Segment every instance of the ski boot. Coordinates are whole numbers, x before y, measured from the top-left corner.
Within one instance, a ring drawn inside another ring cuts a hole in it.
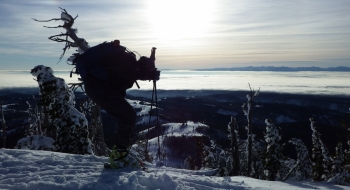
[[[137,159],[131,154],[130,153],[129,149],[121,149],[119,148],[115,145],[113,148],[109,158],[109,163],[105,163],[104,167],[107,169],[118,169],[126,167],[141,168],[141,164],[139,160]]]

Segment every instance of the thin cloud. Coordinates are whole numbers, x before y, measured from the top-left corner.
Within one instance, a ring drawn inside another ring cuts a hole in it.
[[[224,67],[251,64],[278,64],[286,66],[291,62],[300,61],[298,65],[311,66],[350,66],[350,40],[350,11],[350,2],[340,0],[330,1],[326,0],[314,1],[232,1],[228,0],[216,1],[207,1],[190,9],[193,4],[185,3],[175,10],[171,10],[171,7],[157,7],[160,2],[148,0],[117,1],[111,0],[100,1],[86,0],[71,1],[67,0],[46,1],[36,0],[30,1],[20,0],[0,2],[0,56],[10,60],[16,55],[29,56],[48,56],[55,60],[61,53],[63,45],[47,40],[49,36],[63,32],[63,29],[47,29],[42,26],[58,26],[62,22],[39,23],[30,19],[34,18],[42,20],[60,17],[60,7],[64,8],[71,14],[78,17],[74,26],[78,28],[78,36],[86,39],[91,46],[115,39],[121,40],[122,44],[142,55],[149,55],[151,47],[157,46],[157,61],[164,67],[177,69],[186,68],[207,68],[213,65]],[[188,18],[192,23],[179,23],[180,15],[191,12],[192,16]],[[203,13],[206,3],[212,7]],[[167,15],[151,14],[153,10]],[[177,15],[168,15],[167,11],[172,11]],[[174,6],[181,1],[174,1]],[[7,63],[0,62],[0,67]],[[181,13],[181,7],[186,8]],[[23,59],[27,64],[29,59]],[[66,52],[67,58],[70,52]],[[162,19],[165,15],[167,19]]]

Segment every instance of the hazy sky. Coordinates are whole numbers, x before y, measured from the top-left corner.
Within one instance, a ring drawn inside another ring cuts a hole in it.
[[[66,9],[72,16],[78,15],[74,27],[78,28],[78,36],[84,38],[93,46],[105,41],[119,39],[124,46],[145,56],[149,56],[151,47],[157,47],[156,64],[159,69],[183,69],[252,66],[317,66],[321,67],[342,66],[350,66],[350,0],[262,0],[256,1],[244,0],[124,0],[20,0],[0,0],[0,69],[19,69],[28,70],[39,64],[50,66],[55,70],[73,68],[66,64],[66,59],[75,51],[70,49],[60,63],[56,64],[62,52],[63,44],[48,40],[49,36],[61,33],[64,29],[46,29],[43,25],[56,26],[63,22],[40,23],[34,21],[30,18],[42,19],[59,18],[61,11],[59,7]]]

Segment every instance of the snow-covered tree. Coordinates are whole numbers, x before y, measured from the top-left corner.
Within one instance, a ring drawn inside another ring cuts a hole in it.
[[[218,170],[217,174],[221,176],[224,176],[226,172],[228,176],[228,170],[225,168],[226,164],[226,159],[224,154],[224,150],[219,147],[215,142],[215,141],[212,140],[210,141],[211,145],[209,146],[207,146],[203,144],[202,149],[203,147],[202,156],[202,166],[205,168],[219,169]]]
[[[331,162],[329,156],[328,150],[324,145],[321,139],[321,135],[320,134],[317,130],[315,126],[315,121],[311,118],[310,118],[312,133],[312,142],[313,146],[312,151],[312,178],[315,182],[316,181],[328,180],[330,176],[330,169]]]
[[[41,105],[48,107],[47,113],[49,117],[50,123],[57,131],[57,138],[55,143],[56,151],[68,153],[81,154],[93,154],[92,144],[89,138],[88,139],[89,134],[87,126],[87,118],[75,108],[75,97],[72,91],[65,83],[64,79],[55,77],[51,68],[42,65],[38,65],[31,70],[31,74],[36,77],[39,87],[39,92],[41,96],[41,100],[40,101]]]
[[[258,179],[264,179],[263,170],[264,170],[263,165],[263,159],[266,149],[265,151],[264,145],[264,141],[257,139],[255,134],[252,134],[252,150],[251,154],[252,158],[250,167],[251,169],[250,177],[252,177]],[[248,166],[247,161],[248,153],[247,148],[248,150],[248,140],[244,140],[239,143],[240,144],[239,148],[240,152],[240,175],[248,176]]]
[[[196,145],[198,151],[201,158],[201,167],[203,167],[212,168],[210,162],[212,160],[209,160],[210,149],[211,148],[207,146],[202,142],[198,142]]]
[[[56,142],[51,138],[46,136],[45,131],[42,130],[42,126],[44,119],[42,116],[43,115],[37,104],[36,105],[35,97],[33,97],[34,102],[31,102],[27,101],[28,107],[27,111],[28,113],[28,117],[29,125],[25,133],[26,133],[26,137],[19,140],[18,141],[16,146],[14,147],[17,149],[42,150],[46,150],[51,151],[55,150],[54,142]]]
[[[191,170],[195,170],[195,159],[194,159],[190,156],[188,156],[184,161],[183,168],[186,169]]]
[[[297,159],[295,165],[292,167],[290,172],[294,172],[294,175],[297,180],[302,181],[300,180],[305,180],[311,178],[312,166],[312,165],[307,148],[301,139],[292,138],[289,142],[295,145],[295,147],[297,155]],[[289,176],[285,176],[285,180],[287,177]]]
[[[254,133],[252,136],[252,143],[253,141],[252,150],[252,162],[251,167],[252,169],[251,173],[251,177],[258,179],[262,179],[264,178],[263,174],[264,168],[263,161],[262,159],[265,153],[264,141],[256,139],[256,135]]]
[[[28,119],[29,125],[25,133],[27,135],[25,136],[38,135],[44,135],[41,126],[42,128],[42,115],[41,111],[36,103],[35,98],[33,95],[33,102],[27,101],[28,107],[27,111],[28,113]]]
[[[38,150],[43,150],[52,151],[56,150],[54,143],[55,142],[52,138],[41,135],[30,135],[32,136],[28,136],[19,140],[18,141],[16,147],[15,145],[15,149],[21,149]]]
[[[138,156],[141,160],[152,163],[154,158],[153,157],[149,150],[148,141],[144,136],[146,135],[142,134],[141,133],[141,137],[132,147],[132,149]]]
[[[265,122],[267,124],[265,137],[265,141],[267,145],[267,149],[265,155],[264,173],[267,180],[273,181],[277,179],[277,177],[281,177],[279,175],[279,171],[282,165],[281,163],[283,159],[282,151],[282,147],[280,143],[281,139],[281,137],[279,133],[279,128],[278,128],[274,125],[270,119],[266,119]]]
[[[296,164],[296,160],[295,160],[291,158],[286,158],[285,160],[281,160],[281,167],[279,171],[279,180],[285,181],[287,179],[292,176],[294,176],[294,167]]]
[[[227,161],[226,168],[230,170],[229,173],[230,176],[235,176],[239,175],[240,171],[240,162],[239,153],[240,155],[239,148],[239,142],[238,127],[237,127],[235,118],[231,117],[231,121],[228,125],[228,129],[229,133],[228,137],[231,141],[230,148],[231,151],[230,152],[231,154]]]
[[[332,178],[327,181],[332,182],[342,185],[346,185],[350,186],[350,149],[349,151],[350,145],[350,133],[348,133],[348,141],[347,139],[348,149],[343,150],[342,152],[343,148],[340,143],[338,144],[336,148],[336,153],[334,157],[332,159]],[[350,131],[350,113],[349,111],[346,115],[346,117],[341,120],[341,125],[344,127],[348,128],[348,131]],[[343,163],[341,165],[341,163],[343,159]],[[350,107],[349,110],[350,111]]]
[[[88,126],[89,133],[91,141],[92,141],[94,150],[92,151],[98,156],[108,156],[110,151],[105,143],[104,138],[102,123],[101,118],[101,112],[99,107],[89,98],[81,104],[80,108],[83,114],[89,119]]]
[[[332,157],[332,171],[331,169],[332,177],[327,181],[332,182],[341,185],[350,185],[350,165],[347,164],[347,159],[346,155],[349,154],[348,151],[343,152],[342,144],[343,143],[339,142],[336,147],[336,149],[334,157]]]
[[[340,142],[339,142],[336,147],[335,150],[335,155],[331,158],[332,162],[332,167],[331,171],[332,175],[333,176],[344,171],[344,161],[345,157],[342,146],[343,144]]]

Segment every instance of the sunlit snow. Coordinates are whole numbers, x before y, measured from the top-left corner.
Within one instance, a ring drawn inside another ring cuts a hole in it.
[[[264,181],[242,176],[230,177],[222,177],[210,176],[214,170],[189,170],[164,167],[157,167],[152,164],[148,164],[148,170],[144,171],[136,169],[126,168],[118,170],[104,170],[103,163],[108,161],[108,157],[99,157],[92,155],[77,155],[45,151],[16,150],[4,149],[0,149],[0,189],[48,189],[52,190],[71,189],[97,189],[101,190],[108,189],[121,189],[130,190],[135,189],[188,190],[201,189],[205,190],[220,189],[236,189],[240,190],[251,189],[293,190],[300,189],[348,189],[348,187],[335,185],[324,182],[320,183],[304,182],[299,182],[292,180],[284,182],[278,182]]]

